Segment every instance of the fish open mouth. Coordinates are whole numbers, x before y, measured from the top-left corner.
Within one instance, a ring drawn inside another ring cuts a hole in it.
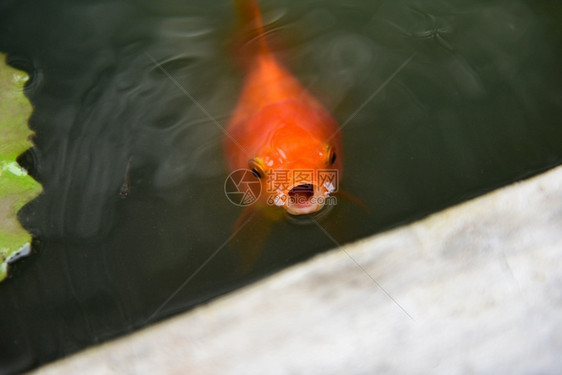
[[[299,215],[311,213],[319,210],[324,206],[323,191],[314,185],[309,183],[295,185],[287,194],[287,203],[286,208],[288,212],[295,215]]]
[[[299,204],[304,204],[309,202],[314,195],[314,184],[302,184],[294,187],[288,192],[289,197],[294,203]]]

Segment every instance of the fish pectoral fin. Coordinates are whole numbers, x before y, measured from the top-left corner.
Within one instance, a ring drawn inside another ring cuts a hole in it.
[[[251,221],[256,213],[255,209],[251,206],[249,206],[244,208],[244,209],[237,219],[232,228],[232,232],[233,234],[238,232],[242,230],[243,227]]]
[[[235,252],[238,260],[238,270],[243,274],[247,274],[253,270],[262,253],[268,238],[272,230],[273,222],[262,216],[257,210],[251,207],[246,207],[233,226],[233,233],[236,233],[231,249]],[[257,220],[253,220],[257,215],[261,216]]]
[[[368,206],[364,203],[362,199],[344,190],[341,189],[331,195],[338,197],[340,197],[345,200],[349,201],[357,206],[362,209],[365,213],[370,214],[371,212]]]

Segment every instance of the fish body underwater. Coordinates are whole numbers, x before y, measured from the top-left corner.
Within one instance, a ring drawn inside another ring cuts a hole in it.
[[[247,169],[252,171],[253,176],[261,185],[261,192],[256,205],[284,208],[291,215],[311,214],[322,209],[329,195],[337,191],[342,172],[343,163],[342,136],[337,122],[323,106],[275,57],[268,44],[259,6],[255,0],[237,0],[236,5],[241,15],[247,38],[238,50],[243,52],[245,77],[238,101],[226,128],[226,135],[224,139],[224,152],[230,171]]]

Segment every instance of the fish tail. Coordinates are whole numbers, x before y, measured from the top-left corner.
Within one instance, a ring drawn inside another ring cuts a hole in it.
[[[252,46],[259,53],[263,54],[270,52],[267,44],[262,16],[259,6],[256,0],[233,0],[243,26],[245,43]]]

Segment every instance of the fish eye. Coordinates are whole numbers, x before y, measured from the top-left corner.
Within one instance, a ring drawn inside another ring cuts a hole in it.
[[[336,153],[335,152],[335,148],[331,145],[327,145],[324,153],[326,156],[326,163],[329,165],[333,165],[337,159]]]
[[[249,161],[248,166],[254,176],[261,179],[265,176],[265,170],[263,165],[258,158],[254,158]]]

